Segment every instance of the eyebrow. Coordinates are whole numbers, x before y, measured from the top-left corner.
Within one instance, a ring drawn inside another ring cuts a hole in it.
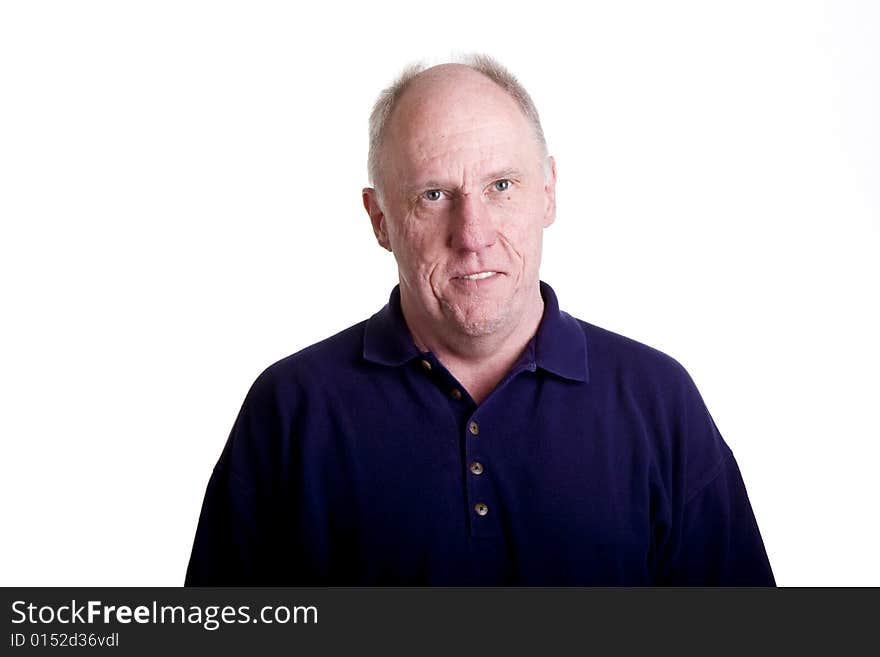
[[[418,192],[435,189],[442,189],[447,187],[449,185],[434,179],[430,179],[413,185],[406,188],[405,192],[407,196]]]
[[[502,179],[506,179],[513,178],[520,179],[524,176],[521,171],[515,168],[505,168],[494,172],[487,176],[486,180],[491,181]]]
[[[444,182],[438,179],[429,179],[404,188],[407,196],[423,191],[435,189],[445,189],[450,187],[449,182]],[[515,178],[513,179],[522,179],[522,174],[520,170],[512,167],[508,167],[494,171],[483,178],[484,183],[503,179]]]

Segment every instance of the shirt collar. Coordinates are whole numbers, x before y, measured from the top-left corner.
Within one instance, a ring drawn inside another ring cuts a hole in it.
[[[555,293],[549,285],[541,281],[540,288],[544,303],[544,311],[542,319],[534,339],[536,365],[561,377],[583,382],[589,381],[589,373],[586,334],[576,319],[560,309]]]
[[[369,361],[388,366],[399,366],[418,356],[420,352],[413,341],[401,309],[399,285],[393,288],[388,303],[368,320],[366,324],[364,338],[364,358]]]
[[[544,302],[544,313],[535,336],[526,348],[526,353],[534,352],[535,366],[564,378],[584,382],[589,380],[586,337],[577,320],[559,309],[557,298],[551,287],[542,281],[539,285]],[[363,356],[366,360],[388,366],[400,366],[421,354],[412,339],[401,310],[399,284],[392,290],[388,304],[366,321]]]

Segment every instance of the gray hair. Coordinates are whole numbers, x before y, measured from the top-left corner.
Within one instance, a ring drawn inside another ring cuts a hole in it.
[[[394,82],[381,92],[373,107],[369,120],[368,176],[371,185],[376,186],[379,179],[379,157],[388,122],[397,103],[417,75],[426,70],[427,66],[420,62],[406,67]],[[486,54],[472,54],[461,58],[454,62],[465,65],[493,81],[514,99],[527,119],[532,124],[536,139],[543,153],[547,154],[547,145],[536,107],[530,96],[514,75],[498,62]]]

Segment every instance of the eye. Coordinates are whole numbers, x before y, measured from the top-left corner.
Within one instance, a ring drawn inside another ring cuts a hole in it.
[[[441,200],[443,194],[442,191],[435,189],[429,190],[423,193],[422,195],[426,200],[434,202]]]
[[[510,188],[511,181],[507,179],[501,179],[493,183],[493,187],[495,190],[501,192],[506,191]]]

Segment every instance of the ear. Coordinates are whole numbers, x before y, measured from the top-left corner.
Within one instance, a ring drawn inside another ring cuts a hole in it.
[[[385,216],[379,202],[377,189],[372,188],[364,188],[362,192],[362,199],[364,207],[368,214],[373,228],[373,231],[379,245],[389,251],[392,251],[385,225]]]
[[[552,156],[548,156],[545,165],[545,184],[544,188],[545,196],[545,213],[543,225],[546,227],[550,226],[554,221],[556,216],[556,169],[555,160]]]

